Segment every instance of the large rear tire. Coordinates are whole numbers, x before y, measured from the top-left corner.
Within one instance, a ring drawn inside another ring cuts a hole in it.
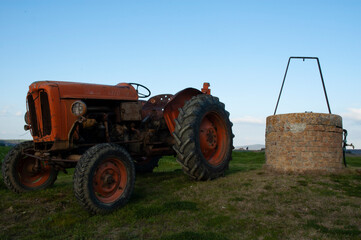
[[[43,189],[52,186],[57,178],[58,171],[54,169],[54,167],[50,165],[45,161],[40,161],[35,158],[25,155],[25,153],[32,154],[34,153],[33,142],[24,142],[17,145],[12,148],[5,157],[2,166],[2,174],[4,181],[5,185],[11,190],[17,193]]]
[[[99,144],[87,150],[82,156],[76,166],[74,174],[74,192],[76,197],[84,208],[93,214],[105,214],[113,211],[125,205],[129,200],[134,188],[135,180],[135,168],[130,155],[125,149],[117,145],[105,143],[107,144]]]
[[[225,109],[224,104],[220,102],[218,98],[210,95],[201,94],[193,97],[181,108],[177,119],[175,120],[176,124],[173,134],[176,143],[173,147],[177,154],[177,160],[182,166],[185,173],[193,178],[197,180],[210,180],[222,176],[228,168],[232,155],[233,143],[232,124],[229,119],[229,114]]]

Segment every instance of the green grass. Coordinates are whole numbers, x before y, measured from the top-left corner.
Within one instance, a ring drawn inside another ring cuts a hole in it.
[[[0,171],[2,167],[2,163],[3,159],[7,153],[11,148],[11,147],[0,146]]]
[[[72,190],[72,168],[68,174],[61,173],[53,187],[45,190],[21,194],[15,194],[8,190],[0,180],[0,213],[0,239],[98,239],[148,239],[175,240],[190,239],[199,240],[266,239],[361,239],[361,190],[361,157],[348,157],[349,171],[338,175],[298,175],[273,173],[262,168],[264,161],[264,153],[246,152],[234,152],[232,161],[226,176],[212,181],[198,182],[190,180],[183,172],[173,157],[165,157],[161,159],[159,167],[151,174],[137,175],[135,190],[129,203],[123,208],[108,215],[90,215],[77,203]],[[9,148],[0,148],[2,158]]]
[[[346,161],[347,165],[353,167],[357,168],[361,168],[361,156],[348,155],[347,153],[346,157]]]

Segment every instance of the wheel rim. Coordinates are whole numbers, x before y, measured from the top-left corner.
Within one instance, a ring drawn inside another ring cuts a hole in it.
[[[227,151],[228,141],[226,128],[226,124],[222,117],[218,114],[214,112],[210,112],[205,115],[202,120],[200,126],[200,134],[199,132],[200,140],[200,145],[201,151],[204,157],[210,165],[217,166],[221,164]]]
[[[127,182],[127,173],[126,168],[122,161],[114,157],[115,158],[108,158],[104,160],[100,163],[95,171],[93,182],[93,187],[95,194],[96,198],[100,201],[104,203],[110,203],[116,201],[123,193],[125,189]]]
[[[20,183],[25,186],[30,188],[34,188],[42,186],[49,178],[51,174],[51,168],[47,163],[46,161],[40,161],[38,167],[36,167],[36,159],[29,157],[26,156],[19,161],[17,168],[18,175]]]

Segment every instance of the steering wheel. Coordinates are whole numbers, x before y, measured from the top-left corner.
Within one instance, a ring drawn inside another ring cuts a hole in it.
[[[141,98],[145,98],[150,96],[151,95],[151,91],[146,87],[143,85],[136,83],[128,83],[134,87],[138,94],[138,97]],[[148,92],[144,93],[143,93],[138,90],[140,87],[144,92],[144,90]]]

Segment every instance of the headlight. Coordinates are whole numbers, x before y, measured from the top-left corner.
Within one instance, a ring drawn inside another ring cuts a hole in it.
[[[80,116],[86,113],[87,107],[86,109],[86,104],[84,102],[80,101],[77,101],[72,104],[71,109],[72,113],[77,116]]]
[[[27,111],[24,116],[25,123],[29,125],[30,125],[29,112]]]

